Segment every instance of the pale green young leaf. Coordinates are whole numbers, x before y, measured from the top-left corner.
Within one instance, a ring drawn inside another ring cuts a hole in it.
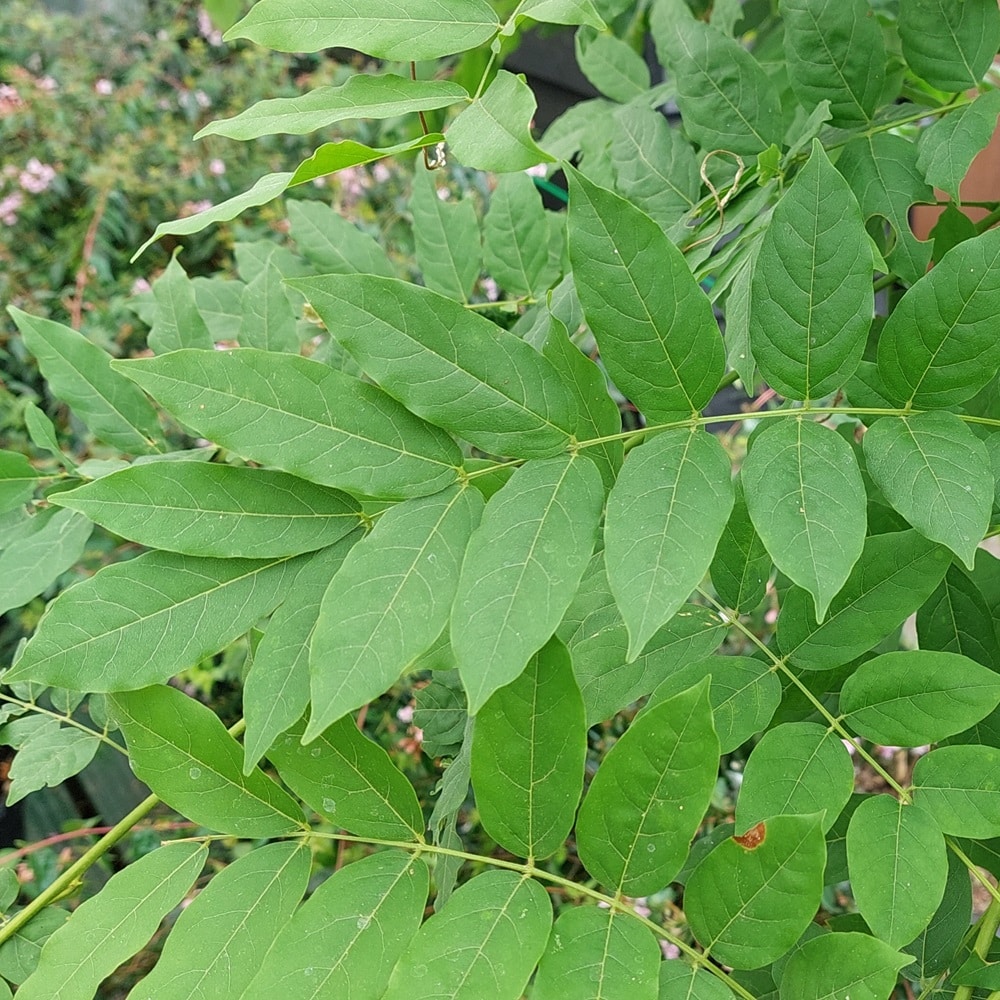
[[[679,872],[710,801],[718,770],[719,743],[713,727],[708,685],[705,681],[639,715],[602,761],[579,811],[576,833],[579,855],[590,874],[608,889],[632,896],[645,896],[662,890]]]
[[[657,1000],[734,1000],[734,994],[724,983],[706,970],[677,959],[661,962],[659,969],[659,992]]]
[[[537,145],[531,135],[530,127],[537,107],[536,100],[524,78],[500,69],[482,95],[460,114],[450,127],[447,138],[451,152],[464,166],[501,173],[520,171],[541,163],[555,162],[555,158]]]
[[[642,96],[650,87],[651,81],[649,68],[640,54],[627,43],[611,34],[585,26],[578,29],[575,36],[575,48],[577,63],[583,74],[600,93],[618,102],[625,103]]]
[[[305,724],[296,725],[278,737],[267,755],[282,780],[295,794],[336,827],[357,836],[395,840],[412,840],[423,836],[425,825],[421,809],[412,785],[393,763],[384,749],[361,733],[353,717],[345,716],[328,728],[308,747],[301,745]]]
[[[915,969],[909,970],[924,979],[939,975],[948,968],[972,922],[972,894],[969,873],[963,862],[952,853],[948,852],[948,873],[943,898],[929,924],[917,938],[903,947],[903,951],[913,956],[915,960]]]
[[[860,735],[876,743],[893,746],[916,746],[937,743],[970,727],[988,715],[1000,704],[1000,675],[961,654],[926,650],[906,650],[886,653],[865,662],[844,682],[840,698],[840,712],[846,723]]]
[[[320,10],[309,0],[259,0],[245,17],[225,33],[225,40],[245,38],[271,49],[286,52],[314,52],[333,47],[351,48],[385,60],[419,61],[434,59],[473,48],[489,40],[501,27],[496,14],[485,0],[409,0],[405,5],[397,4],[384,10],[375,11],[359,0],[329,0]]]
[[[779,1000],[831,1000],[835,997],[849,997],[853,1000],[882,1000],[890,994],[897,981],[898,972],[913,961],[909,955],[900,953],[881,940],[860,932],[844,932],[817,936],[803,943],[789,958],[780,981]]]
[[[900,0],[898,26],[903,55],[912,70],[934,87],[949,92],[963,91],[978,85],[989,68],[1000,46],[1000,12],[991,0],[965,0],[955,3],[944,0]]]
[[[32,443],[40,450],[49,452],[70,474],[76,474],[77,467],[71,457],[62,451],[55,429],[54,423],[42,409],[28,399],[23,402],[23,414],[25,428]]]
[[[283,276],[273,262],[269,261],[263,272],[245,286],[241,301],[241,324],[238,337],[241,346],[276,351],[298,353],[300,340],[296,318],[292,311],[283,286]]]
[[[728,365],[738,374],[744,391],[752,395],[756,381],[756,364],[750,345],[750,320],[752,279],[756,253],[752,250],[746,254],[730,284],[724,303],[726,356]]]
[[[197,308],[209,330],[213,342],[238,340],[242,316],[241,302],[245,285],[241,281],[224,278],[197,277],[192,280]]]
[[[1000,672],[1000,642],[996,629],[988,626],[994,614],[975,580],[953,563],[937,588],[920,606],[916,617],[917,636],[920,649],[959,653],[994,671]]]
[[[472,536],[461,572],[451,618],[451,641],[468,696],[470,713],[474,715],[493,693],[519,676],[530,658],[555,632],[576,591],[596,543],[605,493],[596,465],[581,457],[569,455],[526,463],[488,503],[480,527]]]
[[[317,201],[288,200],[287,207],[291,236],[302,255],[322,273],[337,273],[350,274],[359,272],[394,277],[395,270],[382,247],[369,235],[361,230],[329,206]],[[285,273],[285,277],[298,277],[302,275]]]
[[[558,276],[549,267],[548,228],[547,217],[538,192],[531,178],[523,173],[511,173],[500,177],[491,197],[483,228],[484,263],[486,270],[509,297],[527,296],[545,289]]]
[[[414,177],[409,207],[412,218],[416,260],[428,288],[461,302],[467,301],[484,265],[480,228],[472,198],[453,199],[440,197],[434,173],[418,165]],[[449,194],[446,188],[441,193]]]
[[[790,587],[784,596],[778,623],[778,640],[781,650],[796,666],[819,670],[835,668],[849,662],[876,645],[895,630],[934,593],[950,563],[949,555],[943,547],[929,541],[914,530],[870,536],[866,538],[863,551],[841,591],[834,598],[822,625],[817,624],[810,595],[799,587]]]
[[[78,728],[60,725],[56,718],[33,714],[8,722],[0,728],[0,738],[5,746],[13,747],[17,752],[9,769],[10,786],[4,801],[9,805],[13,805],[32,792],[45,787],[56,787],[68,778],[79,774],[92,760],[100,745],[97,734],[90,734]]]
[[[488,835],[512,854],[529,859],[545,858],[562,847],[572,827],[582,791],[587,744],[587,729],[582,698],[573,673],[570,656],[564,644],[554,637],[530,659],[525,670],[512,683],[496,691],[478,712],[473,738],[472,777],[480,819]]]
[[[360,506],[348,495],[281,472],[197,462],[159,463],[131,467],[52,497],[53,502],[82,513],[114,533],[152,548],[200,556],[263,558],[294,555],[331,545],[359,525]]]
[[[771,560],[763,543],[753,527],[746,504],[741,480],[736,480],[735,485],[735,504],[723,531],[709,570],[714,588],[720,600],[732,609],[745,613],[754,610],[764,598],[772,566]]]
[[[248,140],[272,134],[306,134],[348,119],[385,119],[443,107],[469,100],[469,95],[462,86],[446,80],[413,80],[393,74],[372,75],[361,73],[351,76],[343,85],[319,87],[300,96],[259,101],[234,117],[211,122],[195,135],[195,140],[214,134],[237,140]]]
[[[289,283],[304,292],[335,338],[358,362],[367,374],[414,413],[449,430],[487,452],[526,458],[543,457],[565,449],[577,417],[574,399],[549,362],[527,344],[454,301],[425,288],[404,282],[362,275],[325,275]]]
[[[911,941],[928,926],[943,897],[948,871],[947,851],[944,836],[932,817],[917,805],[906,805],[886,794],[869,795],[854,812],[847,832],[847,854],[852,890],[858,909],[875,935],[896,948]]]
[[[117,367],[192,429],[246,459],[269,465],[309,480],[365,496],[394,498],[430,494],[454,483],[462,454],[446,433],[423,422],[377,388],[304,357],[245,348],[226,352],[179,351],[156,359],[115,363]]]
[[[443,908],[422,925],[392,973],[383,1000],[431,1000],[447,996],[451,1000],[519,1000],[546,945],[552,922],[552,909],[547,894],[538,882],[509,871],[494,870],[481,873],[459,888]]]
[[[751,521],[779,570],[814,596],[817,620],[822,622],[833,597],[841,590],[863,549],[866,525],[866,500],[864,484],[850,445],[840,435],[810,420],[799,417],[777,421],[758,436],[740,471]]]
[[[716,437],[698,429],[679,429],[663,432],[629,453],[616,484],[609,496],[605,529],[606,561],[610,585],[629,632],[628,661],[636,659],[656,631],[674,616],[705,576],[734,503],[729,459]]]
[[[656,939],[648,929],[626,915],[611,909],[600,909],[590,904],[565,908],[554,924],[548,946],[540,961],[531,1000],[593,1000],[597,997],[607,1000],[659,1000],[657,975],[661,962],[661,953]]]
[[[26,347],[34,356],[52,394],[70,406],[96,437],[130,454],[139,455],[162,451],[164,446],[155,411],[139,390],[111,368],[111,356],[76,331],[53,321],[34,317],[9,305],[8,311],[20,331]]]
[[[845,3],[832,0],[783,0],[781,9],[785,32],[784,52],[792,88],[800,103],[808,110],[825,100],[830,101],[830,121],[839,128],[866,124],[883,99],[883,92],[886,82],[886,53],[881,26],[866,0],[851,0]]]
[[[697,940],[719,961],[739,969],[758,969],[778,959],[793,947],[820,907],[826,852],[820,816],[775,816],[759,824],[739,840],[733,837],[720,842],[695,869],[687,883],[684,900],[686,917]]]
[[[997,776],[1000,771],[1000,749],[986,746],[940,746],[919,759],[913,770],[913,801],[931,813],[944,834],[981,839],[1000,837],[1000,789],[997,784]]]
[[[688,15],[686,11],[679,15],[671,4],[653,6],[651,27],[658,54],[675,78],[678,89],[677,100],[686,134],[705,150],[724,149],[740,155],[753,155],[775,143],[781,143],[784,130],[778,93],[774,85],[753,57],[740,43],[713,27]]]
[[[258,970],[262,958],[294,912],[306,890],[310,871],[310,853],[304,844],[291,841],[263,845],[223,867],[181,912],[154,967],[129,993],[127,1000],[217,1000],[241,995]]]
[[[747,760],[737,805],[736,828],[742,834],[771,815],[809,815],[826,812],[819,824],[824,833],[829,831],[850,797],[854,787],[854,769],[851,757],[836,732],[813,722],[789,722],[770,729],[756,745]]]
[[[254,651],[250,670],[243,681],[243,708],[246,727],[244,738],[244,773],[248,774],[280,734],[300,719],[305,712],[309,702],[309,643],[319,612],[320,604],[332,578],[339,570],[347,553],[364,535],[359,529],[333,545],[314,554],[286,588],[286,596],[270,619],[263,638]]]
[[[519,15],[541,22],[567,25],[586,24],[598,30],[604,30],[606,25],[592,0],[524,0],[517,8]]]
[[[670,126],[664,116],[657,110],[635,103],[620,109],[614,116],[619,129],[610,149],[617,191],[666,230],[677,222],[679,217],[694,207],[701,188],[698,163],[694,150],[682,136],[680,129]]]
[[[92,1000],[101,982],[120,965],[147,945],[167,913],[179,904],[202,869],[209,853],[205,845],[193,843],[176,843],[160,847],[114,874],[98,894],[83,902],[43,946],[37,970],[18,988],[18,1000]]]
[[[995,336],[995,305],[1000,287],[1000,230],[991,230],[954,248],[903,297],[885,324],[878,346],[878,371],[893,401],[922,408],[951,406],[971,398],[995,378],[1000,361],[1000,343]]]
[[[946,412],[927,412],[913,416],[878,420],[865,434],[863,441],[868,472],[893,508],[926,537],[947,546],[971,569],[974,563],[976,548],[986,533],[993,501],[994,485],[986,446],[954,414]]]
[[[277,837],[297,832],[302,826],[302,811],[295,801],[262,771],[256,770],[246,777],[242,772],[242,749],[212,710],[174,687],[159,685],[114,695],[110,699],[112,712],[125,738],[133,771],[167,804],[196,823],[230,835],[251,838]]]
[[[386,510],[372,531],[351,549],[323,597],[310,643],[311,716],[305,739],[311,741],[337,719],[383,693],[396,680],[412,660],[433,643],[447,623],[466,547],[482,513],[482,495],[470,488],[454,487],[429,497],[410,500]]]
[[[279,932],[249,986],[231,1000],[272,1000],[277,997],[299,1000],[349,996],[351,1000],[382,1000],[394,965],[420,925],[428,893],[428,870],[422,860],[394,851],[378,853],[346,865],[321,884]]]
[[[811,156],[775,208],[756,259],[751,286],[750,345],[762,376],[781,394],[796,399],[817,400],[843,385],[859,364],[874,311],[872,247],[856,199],[841,174],[831,164],[818,140],[814,140]]]
[[[152,290],[156,307],[152,327],[146,339],[150,348],[156,355],[184,348],[212,349],[214,345],[207,326],[198,309],[193,284],[178,261],[176,251],[163,274],[153,282]]]
[[[707,297],[701,291],[682,255],[654,221],[623,199],[570,169],[569,247],[576,285],[588,322],[601,349],[601,358],[615,384],[651,420],[670,420],[700,410],[713,396],[724,371],[724,346]]]
[[[41,511],[30,518],[25,530],[0,550],[0,615],[22,606],[42,593],[79,560],[85,550],[93,528],[91,520],[77,512],[50,510]]]
[[[383,159],[408,153],[445,142],[440,132],[421,135],[389,147],[371,147],[353,140],[343,139],[325,143],[316,149],[311,156],[300,163],[287,184],[290,188],[350,167],[360,166]]]
[[[986,147],[995,130],[1000,111],[1000,90],[993,89],[981,94],[971,103],[958,108],[934,122],[930,127],[922,131],[918,140],[918,167],[930,184],[944,190],[956,201],[960,201],[960,186],[977,154]]]
[[[69,689],[96,692],[133,690],[165,680],[224,648],[279,604],[301,563],[287,558],[264,560],[198,558],[155,550],[124,562],[111,564],[65,591],[49,605],[21,658],[8,675],[5,682],[29,680]]]

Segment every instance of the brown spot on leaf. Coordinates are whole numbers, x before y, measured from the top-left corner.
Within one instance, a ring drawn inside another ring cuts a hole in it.
[[[734,836],[734,840],[743,847],[749,850],[754,850],[764,842],[766,835],[766,827],[764,822],[759,822],[744,834],[739,836]]]

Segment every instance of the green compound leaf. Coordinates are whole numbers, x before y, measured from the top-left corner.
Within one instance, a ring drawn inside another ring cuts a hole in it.
[[[241,324],[237,339],[241,346],[293,353],[298,353],[300,337],[297,321],[289,303],[283,283],[283,276],[271,257],[264,268],[245,288],[241,298]]]
[[[877,360],[879,374],[892,400],[921,408],[942,408],[966,401],[995,378],[1000,361],[1000,344],[995,336],[995,305],[1000,287],[1000,230],[992,230],[955,247],[901,299],[880,335]]]
[[[386,751],[362,734],[353,718],[346,716],[327,729],[308,747],[301,745],[305,724],[296,725],[280,736],[268,752],[268,757],[284,783],[299,797],[335,826],[356,836],[394,840],[413,840],[423,835],[425,825],[421,809],[412,785],[391,761]]]
[[[666,431],[630,452],[608,500],[605,534],[607,571],[610,585],[629,632],[629,662],[638,656],[658,629],[674,616],[706,574],[734,504],[729,458],[716,438],[700,429]]]
[[[54,503],[80,511],[114,533],[151,547],[198,556],[264,558],[293,555],[329,546],[358,526],[360,507],[350,496],[284,473],[203,463],[186,462],[146,464],[129,468],[52,497]]]
[[[988,603],[975,581],[957,565],[952,564],[938,587],[922,605],[917,613],[917,636],[920,649],[962,654],[994,671],[1000,672],[1000,644],[996,630],[982,627],[994,617]]]
[[[554,636],[530,661],[519,678],[494,693],[478,713],[473,733],[472,780],[481,821],[488,835],[513,854],[531,859],[548,857],[562,846],[572,827],[583,786],[587,736],[583,702],[573,674],[569,653],[563,643]]]
[[[645,60],[631,45],[609,33],[597,31],[583,26],[576,32],[575,45],[577,64],[584,75],[599,92],[613,100],[625,103],[644,95],[650,88],[650,72]]]
[[[826,852],[820,816],[775,816],[755,826],[744,837],[722,840],[697,866],[686,884],[685,913],[696,937],[717,960],[738,969],[759,969],[787,953],[797,942],[820,906]]]
[[[518,1000],[545,948],[552,924],[552,909],[546,893],[538,882],[509,871],[494,870],[479,874],[457,890],[444,907],[422,925],[394,970],[383,1000],[432,1000],[446,996],[452,1000]]]
[[[841,590],[863,550],[866,526],[866,498],[864,484],[850,445],[838,434],[805,418],[784,419],[765,429],[755,441],[740,473],[752,522],[778,569],[814,597],[817,621],[822,622],[833,597]]]
[[[501,176],[491,197],[483,229],[483,240],[486,270],[509,297],[528,296],[548,285],[556,276],[549,267],[548,228],[547,215],[532,179],[523,172]]]
[[[577,417],[574,399],[549,362],[526,343],[455,302],[425,288],[405,282],[361,275],[325,275],[288,282],[304,293],[339,343],[355,358],[368,375],[415,414],[449,430],[489,453],[527,458],[543,457],[565,449]]]
[[[1000,12],[991,0],[973,0],[969,2],[951,3],[946,0],[901,0],[898,20],[903,56],[913,71],[936,88],[950,92],[962,91],[978,85],[989,68],[1000,46]]]
[[[351,1000],[382,1000],[393,967],[419,927],[427,900],[429,877],[427,867],[420,859],[388,850],[349,864],[324,881],[279,932],[263,956],[256,976],[242,993],[231,995],[233,1000],[260,1000],[273,997],[306,998],[350,996]]]
[[[763,601],[772,567],[771,559],[753,526],[746,504],[741,479],[734,482],[735,492],[735,504],[722,534],[710,567],[712,583],[720,600],[735,611],[748,612],[754,609]]]
[[[537,105],[534,95],[522,76],[517,76],[500,69],[481,97],[464,110],[448,129],[447,139],[452,153],[464,165],[476,169],[501,173],[521,171],[541,163],[555,162],[555,158],[539,147],[532,138],[530,129]]]
[[[846,722],[862,737],[883,745],[910,747],[936,743],[967,729],[988,715],[1000,704],[1000,675],[964,656],[954,653],[923,650],[909,650],[885,653],[862,664],[845,682],[841,691],[840,711]]]
[[[45,787],[56,787],[68,778],[76,775],[91,762],[100,745],[96,735],[68,726],[61,726],[56,718],[32,714],[9,722],[0,729],[0,736],[6,745],[18,751],[9,770],[10,788],[5,799],[8,805],[13,805],[32,792]]]
[[[584,905],[565,909],[555,922],[547,949],[541,958],[532,993],[532,1000],[593,1000],[596,996],[608,1000],[658,1000],[657,976],[661,963],[661,952],[651,931],[620,911]]]
[[[832,125],[847,127],[866,124],[882,100],[886,79],[886,54],[881,27],[865,0],[852,0],[846,3],[829,0],[785,0],[782,5],[782,18],[785,28],[785,43],[783,47],[792,88],[803,107],[810,109],[826,99],[829,103]]]
[[[708,299],[697,284],[684,258],[656,223],[633,205],[570,168],[569,249],[577,289],[588,321],[600,347],[602,361],[616,386],[652,421],[668,421],[701,410],[714,394],[725,368],[724,345]]]
[[[837,734],[824,726],[809,722],[789,722],[769,730],[755,747],[747,760],[737,806],[736,829],[744,833],[771,815],[811,815],[826,811],[820,822],[824,833],[828,832],[849,800],[854,787],[854,769],[851,757]]]
[[[775,208],[756,259],[751,286],[750,345],[762,375],[779,393],[795,399],[816,400],[844,384],[858,367],[874,310],[872,245],[855,198],[843,177],[832,165],[816,139],[809,160]]]
[[[724,983],[705,970],[676,959],[663,961],[659,968],[659,991],[658,1000],[733,1000],[734,995]]]
[[[161,452],[164,446],[155,410],[137,388],[112,369],[110,356],[78,332],[56,322],[35,317],[9,306],[8,311],[20,331],[26,347],[34,356],[52,394],[69,405],[95,436],[127,453],[139,455]]]
[[[457,83],[441,80],[413,80],[392,74],[376,75],[359,74],[349,78],[344,85],[315,88],[302,96],[260,101],[234,117],[209,123],[195,135],[195,139],[216,134],[241,141],[275,134],[306,134],[347,119],[386,119],[423,110],[432,110],[469,100],[469,94]]]
[[[663,889],[679,872],[688,853],[689,846],[709,804],[716,778],[720,745],[712,724],[708,682],[704,682],[641,713],[605,757],[597,771],[582,805],[577,822],[577,840],[580,857],[590,873],[607,888],[631,896],[645,896]]]
[[[943,897],[948,871],[947,851],[944,836],[932,816],[917,805],[905,805],[887,794],[868,795],[852,816],[847,835],[847,854],[852,890],[858,909],[875,935],[894,947],[900,947],[911,941],[928,926]]]
[[[520,467],[486,507],[481,524],[471,538],[462,568],[451,619],[451,641],[468,696],[470,713],[475,715],[493,693],[519,676],[530,658],[550,637],[557,628],[578,587],[596,543],[604,493],[599,472],[593,463],[579,456],[566,456],[530,462]]]
[[[868,472],[893,508],[926,537],[947,546],[971,569],[974,563],[976,548],[988,529],[994,494],[994,485],[987,448],[953,413],[928,412],[909,417],[885,418],[874,423],[864,436],[863,443]]]
[[[42,949],[37,969],[18,989],[18,997],[27,1000],[92,1000],[102,980],[146,945],[160,926],[161,921],[186,895],[207,859],[207,846],[191,843],[177,843],[160,847],[113,875],[100,892],[80,905],[66,922],[49,937]]]
[[[830,1000],[835,997],[849,997],[853,1000],[881,1000],[890,994],[897,980],[898,971],[912,962],[910,956],[898,952],[882,941],[858,931],[821,935],[803,943],[789,958],[782,975],[778,997],[782,1000]]]
[[[375,11],[359,0],[333,0],[323,5],[322,12],[309,0],[259,0],[245,17],[226,32],[225,40],[245,38],[271,49],[286,52],[314,52],[333,47],[351,48],[385,60],[430,60],[473,48],[489,40],[501,27],[496,14],[485,0],[411,0],[388,9]]]
[[[863,552],[843,588],[832,601],[823,624],[817,624],[808,592],[793,586],[784,595],[778,623],[778,639],[781,650],[797,666],[817,670],[831,669],[849,662],[876,645],[895,630],[932,596],[950,565],[949,555],[944,548],[911,530],[871,536],[865,539]]]
[[[973,745],[940,747],[920,758],[914,768],[913,781],[914,802],[929,812],[946,835],[986,839],[1000,836],[1000,748]]]
[[[197,307],[194,286],[179,262],[176,250],[167,268],[152,286],[155,308],[152,326],[148,336],[149,347],[157,354],[184,348],[212,349],[214,345],[207,325]]]
[[[416,261],[421,270],[425,285],[432,290],[460,302],[467,302],[483,266],[483,251],[479,224],[472,198],[457,200],[439,198],[433,172],[417,165],[409,206],[412,217]]]
[[[399,498],[431,494],[455,482],[462,453],[444,432],[421,421],[378,388],[345,375],[324,364],[293,355],[247,349],[222,352],[180,351],[154,359],[116,363],[116,367],[136,382],[193,430],[244,457],[328,486],[371,497]]]
[[[121,563],[111,564],[67,590],[50,603],[22,657],[6,677],[6,683],[28,680],[79,691],[100,692],[132,690],[165,680],[224,648],[277,606],[301,564],[295,560],[200,559],[157,550]]]
[[[259,966],[262,952],[291,918],[306,890],[309,876],[311,854],[303,844],[292,842],[266,844],[223,867],[181,912],[155,966],[129,994],[127,1000],[215,1000],[243,995]]]
[[[482,513],[483,501],[478,491],[462,487],[453,487],[431,497],[407,501],[384,512],[369,535],[351,549],[324,596],[311,640],[310,667],[312,709],[305,740],[311,741],[336,720],[381,694],[398,679],[410,662],[428,648],[446,627],[466,547]]]
[[[350,222],[331,207],[316,201],[288,200],[287,207],[291,235],[299,251],[319,272],[344,274],[363,273],[394,277],[395,269],[381,246],[368,234]],[[287,268],[282,272],[288,277],[298,277],[312,273],[310,268],[301,266],[293,271]]]
[[[242,750],[212,710],[173,687],[161,685],[115,695],[109,701],[127,744],[134,773],[170,806],[198,824],[234,836],[253,838],[280,837],[302,829],[302,810],[282,788],[258,769],[245,777],[242,772]]]

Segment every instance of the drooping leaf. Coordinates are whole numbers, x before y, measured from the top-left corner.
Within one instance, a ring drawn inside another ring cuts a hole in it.
[[[280,472],[203,463],[188,462],[147,464],[129,468],[52,497],[55,503],[81,512],[115,533],[150,547],[199,556],[266,558],[293,555],[329,546],[359,525],[359,506],[350,496]]]
[[[428,133],[388,147],[372,147],[347,138],[325,143],[316,149],[310,157],[300,163],[287,183],[290,188],[350,167],[354,167],[438,145],[444,141],[444,136],[439,133]]]
[[[334,273],[351,274],[360,272],[394,278],[395,271],[384,250],[376,241],[329,206],[316,201],[288,200],[287,207],[291,235],[302,254],[320,273]],[[284,277],[300,277],[304,275],[286,273]]]
[[[580,857],[590,873],[608,889],[632,896],[645,896],[663,889],[680,870],[692,839],[703,818],[715,784],[720,746],[712,724],[707,682],[703,682],[639,715],[602,761],[580,809],[576,833]]]
[[[569,653],[561,641],[554,637],[528,661],[528,666],[516,680],[495,692],[478,712],[473,740],[472,781],[483,828],[496,842],[516,855],[531,859],[548,857],[563,845],[572,827],[582,789],[587,745],[587,733],[583,702],[573,674]]]
[[[532,993],[533,1000],[593,1000],[596,996],[608,1000],[658,1000],[657,975],[661,962],[660,950],[651,932],[626,915],[614,910],[585,905],[565,908],[554,924],[548,946],[540,961]]]
[[[863,440],[867,469],[889,503],[926,537],[947,546],[971,569],[974,563],[975,551],[987,530],[993,500],[994,486],[987,449],[953,413],[927,412],[911,416],[878,420],[866,433]]]
[[[794,399],[816,400],[844,384],[860,363],[874,309],[872,247],[856,199],[840,173],[831,164],[818,140],[814,140],[811,157],[775,208],[756,259],[751,288],[750,345],[762,376],[779,392]]]
[[[265,844],[222,868],[181,912],[155,966],[129,994],[127,1000],[212,1000],[241,996],[256,973],[262,954],[290,920],[307,887],[310,864],[309,850],[296,841]]]
[[[18,508],[33,495],[40,476],[25,456],[13,451],[0,450],[0,513]]]
[[[133,690],[165,680],[225,647],[278,605],[299,565],[294,559],[251,560],[198,558],[155,550],[125,562],[111,564],[62,593],[49,605],[24,653],[5,681],[29,680],[75,690],[102,692]]]
[[[29,1000],[92,1000],[102,980],[146,945],[158,928],[163,917],[181,901],[200,872],[207,858],[207,846],[195,843],[175,843],[160,847],[113,875],[100,892],[80,905],[68,920],[57,929],[43,946],[37,970],[18,988],[18,997]]]
[[[948,871],[947,852],[944,836],[932,817],[917,805],[906,805],[886,794],[869,795],[854,812],[847,833],[847,855],[853,895],[860,912],[875,935],[895,948],[906,944],[927,927],[943,896]]]
[[[619,196],[594,184],[578,172],[570,169],[569,247],[576,285],[588,322],[598,342],[602,360],[616,386],[637,405],[649,420],[666,421],[698,412],[714,394],[724,370],[724,347],[709,301],[698,286],[684,258],[654,221]]]
[[[625,103],[642,96],[650,87],[650,72],[645,60],[632,46],[612,34],[584,26],[578,29],[575,38],[576,59],[581,72],[598,91],[614,100]]]
[[[714,847],[689,877],[685,892],[685,913],[696,938],[720,961],[739,969],[762,968],[792,949],[820,906],[826,852],[820,816],[776,816],[758,824],[741,838],[730,837]]]
[[[472,536],[462,567],[451,619],[451,642],[468,696],[470,713],[474,715],[493,693],[519,676],[530,658],[555,632],[576,591],[596,542],[604,492],[597,466],[582,457],[569,455],[522,465],[487,505],[481,525]]]
[[[26,347],[35,357],[53,395],[68,404],[98,438],[128,453],[139,455],[158,452],[163,449],[163,439],[154,409],[138,389],[111,368],[111,356],[76,331],[56,322],[35,317],[9,306],[8,311],[20,330]]]
[[[710,567],[712,583],[721,601],[734,610],[748,612],[756,608],[764,598],[772,566],[771,560],[763,543],[753,527],[746,504],[741,479],[734,482],[735,492],[735,504],[722,534]]]
[[[208,328],[197,307],[194,286],[179,262],[175,253],[163,274],[153,283],[152,290],[156,307],[152,327],[147,338],[149,346],[157,355],[184,348],[213,349],[213,343]]]
[[[528,296],[547,287],[557,275],[549,268],[548,233],[547,217],[532,179],[524,173],[511,173],[500,177],[492,194],[483,229],[484,263],[487,271],[510,297]]]
[[[755,528],[777,567],[814,597],[817,621],[822,622],[833,597],[841,590],[863,549],[866,524],[866,500],[864,484],[850,445],[838,435],[817,423],[801,418],[779,420],[775,426],[766,428],[755,441],[741,471],[746,503]]]
[[[538,882],[509,871],[494,870],[481,873],[458,889],[444,907],[422,925],[393,971],[384,1000],[426,1000],[446,996],[455,1000],[518,1000],[547,943],[552,922],[552,910],[546,893]]]
[[[592,0],[524,0],[517,8],[521,16],[525,16],[537,21],[556,24],[587,24],[602,31],[606,26]]]
[[[480,493],[468,488],[454,487],[430,497],[411,500],[388,509],[379,519],[371,533],[351,549],[323,597],[310,643],[311,716],[305,739],[311,741],[336,720],[384,692],[397,679],[410,662],[433,643],[447,623],[466,547],[480,518],[483,505]]]
[[[547,456],[566,448],[576,417],[575,401],[548,361],[522,341],[454,301],[414,284],[368,276],[327,275],[289,282],[305,293],[337,340],[351,353],[369,376],[414,413],[449,430],[489,453],[527,458]]]
[[[357,836],[395,840],[411,840],[423,835],[425,825],[421,809],[412,785],[393,763],[384,749],[364,735],[349,715],[327,728],[308,748],[301,744],[305,724],[296,725],[278,737],[267,756],[283,781],[292,791],[335,826]]]
[[[383,997],[392,968],[420,925],[428,893],[428,871],[423,861],[397,851],[380,852],[344,866],[325,881],[294,914],[274,940],[249,986],[241,993],[232,995],[234,1000],[261,1000],[272,997],[302,1000],[327,996],[350,996],[352,1000],[379,1000]]]
[[[988,627],[993,615],[989,605],[973,578],[956,565],[952,564],[937,588],[922,604],[917,613],[917,635],[920,649],[959,653],[994,671],[1000,672],[1000,639],[995,628]]]
[[[944,834],[982,839],[1000,836],[1000,789],[997,784],[997,775],[1000,771],[1000,748],[972,745],[939,747],[919,759],[913,770],[913,801],[931,814]]]
[[[824,1000],[831,997],[850,996],[852,1000],[880,1000],[889,995],[897,981],[898,972],[913,960],[907,955],[898,953],[891,945],[858,931],[821,935],[803,943],[789,958],[781,978],[779,1000]]]
[[[606,562],[610,586],[629,631],[628,660],[635,660],[655,632],[677,612],[705,576],[734,503],[729,458],[716,438],[698,429],[679,429],[662,433],[630,452],[609,498],[605,530]]]
[[[345,375],[321,363],[293,355],[245,349],[224,352],[180,351],[155,359],[116,363],[119,369],[194,430],[244,458],[266,464],[323,485],[334,486],[363,496],[397,498],[433,493],[454,482],[462,454],[446,434],[422,421],[376,387]]]
[[[0,737],[4,745],[14,748],[17,752],[9,769],[10,787],[5,798],[8,805],[13,805],[32,792],[45,787],[56,787],[68,778],[76,775],[91,762],[100,745],[97,735],[74,727],[60,725],[56,718],[32,714],[12,721],[0,727]]]
[[[238,337],[241,346],[275,351],[298,352],[300,340],[296,319],[291,309],[282,283],[283,277],[273,261],[269,261],[264,271],[245,287],[241,302],[241,325]]]

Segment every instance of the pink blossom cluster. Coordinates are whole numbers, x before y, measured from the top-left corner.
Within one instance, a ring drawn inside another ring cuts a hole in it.
[[[209,14],[203,8],[198,11],[198,30],[202,37],[212,46],[219,46],[223,44],[223,37],[221,32],[215,28]]]
[[[17,188],[0,199],[0,224],[10,227],[17,223],[17,214],[24,205],[24,193],[39,194],[48,189],[56,176],[55,168],[32,157],[22,169],[10,164],[4,167],[2,174],[3,181],[16,183]]]
[[[48,189],[56,175],[56,171],[51,165],[42,163],[33,156],[19,175],[18,180],[20,187],[25,191],[32,194],[39,194]]]
[[[7,84],[0,84],[0,117],[7,115],[21,108],[24,103],[18,91],[14,86]]]

